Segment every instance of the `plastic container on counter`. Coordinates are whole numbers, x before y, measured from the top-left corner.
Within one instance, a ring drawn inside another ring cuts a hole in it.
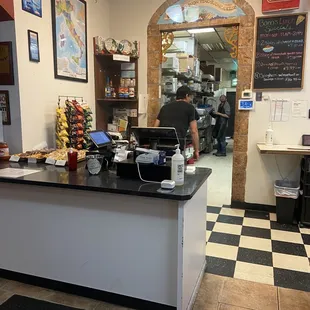
[[[0,142],[0,160],[8,160],[10,157],[8,144],[5,142]]]

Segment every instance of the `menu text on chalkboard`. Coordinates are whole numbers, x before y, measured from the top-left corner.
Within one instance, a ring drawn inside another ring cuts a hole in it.
[[[254,89],[262,90],[263,89],[301,89],[303,86],[303,76],[305,53],[307,21],[307,13],[303,14],[297,14],[282,16],[263,17],[257,19],[257,29],[256,48],[254,72]]]

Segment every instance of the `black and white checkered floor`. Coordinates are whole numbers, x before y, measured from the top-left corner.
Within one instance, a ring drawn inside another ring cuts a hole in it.
[[[257,282],[288,288],[306,291],[310,291],[310,229],[301,229],[297,226],[289,225],[281,225],[276,222],[276,214],[263,212],[233,209],[226,207],[207,207],[207,243],[206,247],[207,263],[207,268],[206,272],[224,276],[247,280]]]

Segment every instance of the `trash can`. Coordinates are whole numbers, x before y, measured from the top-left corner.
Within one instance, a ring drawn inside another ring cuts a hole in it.
[[[280,180],[276,180],[274,186],[274,191],[276,198],[276,207],[277,219],[278,223],[285,224],[292,224],[294,220],[294,212],[298,202],[299,193],[300,185],[298,181]]]

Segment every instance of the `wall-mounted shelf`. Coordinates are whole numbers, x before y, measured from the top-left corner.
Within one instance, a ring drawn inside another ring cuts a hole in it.
[[[114,98],[101,98],[97,99],[97,101],[108,102],[132,102],[134,103],[138,101],[138,99],[130,99]]]
[[[122,61],[114,60],[112,54],[95,54],[94,61],[95,85],[96,111],[96,129],[107,130],[108,124],[113,122],[113,109],[123,107],[127,109],[136,109],[138,112],[139,106],[139,102],[137,98],[139,96],[138,85],[138,57],[130,57],[130,63],[134,64],[134,69],[130,70],[122,69],[122,65],[126,62]],[[123,71],[135,71],[135,76],[131,78],[122,77],[126,79],[135,79],[134,85],[127,87],[135,89],[135,98],[106,98],[105,90],[108,77],[116,91],[116,95],[118,96],[120,88],[120,83]],[[130,117],[129,122],[131,126],[138,126],[138,117]]]
[[[113,59],[114,54],[95,54],[96,57],[104,57]],[[130,60],[134,60],[133,61],[138,59],[140,57],[136,57],[130,56]],[[116,55],[118,55],[117,53]],[[119,61],[118,59],[117,61]]]

